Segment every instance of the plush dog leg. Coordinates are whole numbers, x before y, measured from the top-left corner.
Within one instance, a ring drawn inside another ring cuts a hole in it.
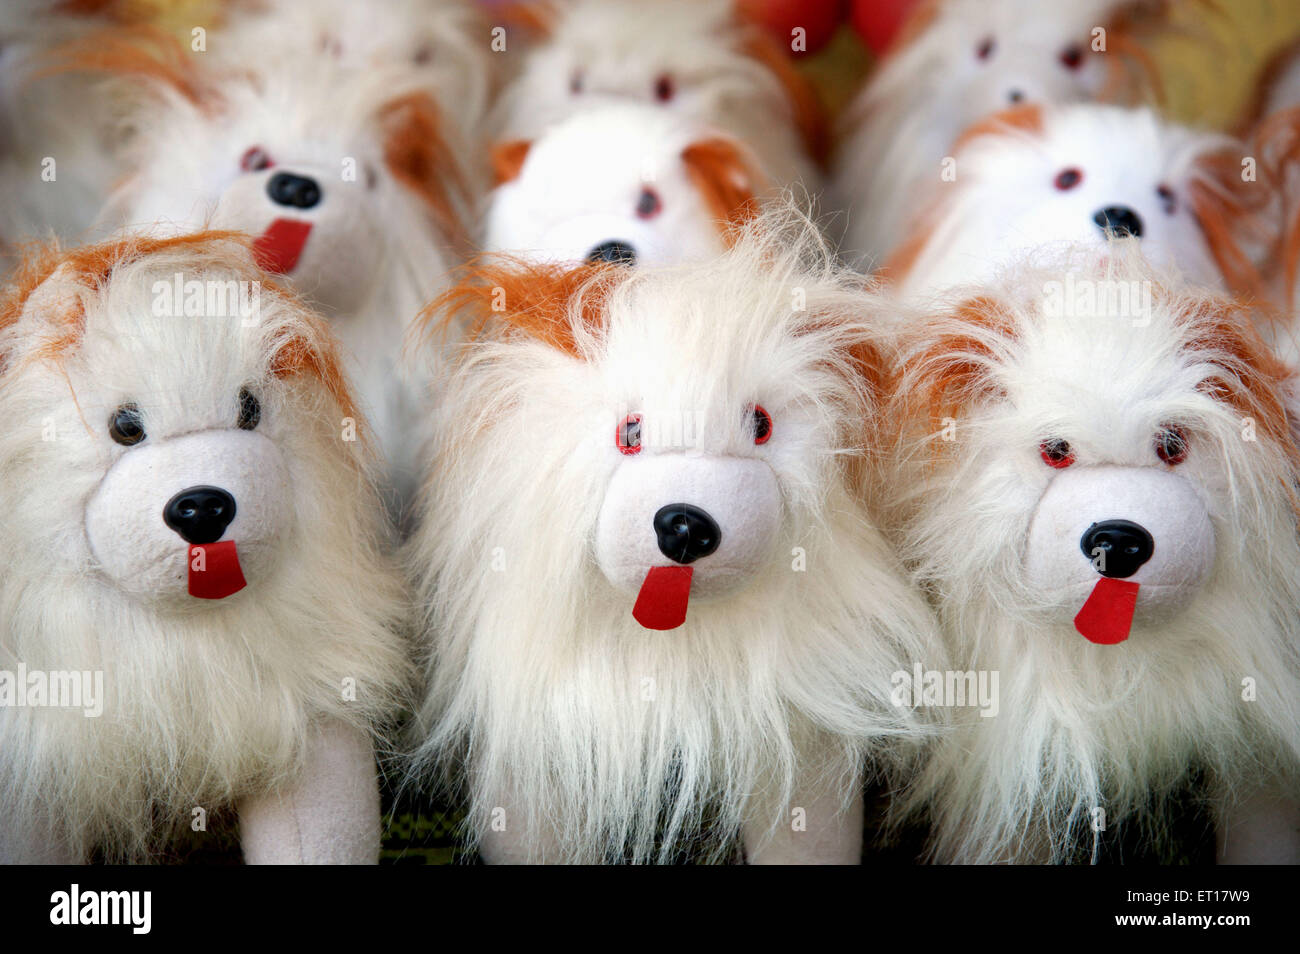
[[[1217,860],[1219,864],[1300,864],[1300,804],[1272,790],[1257,792],[1243,799],[1230,802],[1220,811],[1217,835]]]
[[[782,820],[773,831],[766,826],[773,813],[768,810],[752,812],[742,834],[748,864],[808,864],[855,865],[860,863],[864,828],[864,802],[858,777],[853,775],[854,796],[848,804],[844,805],[843,788],[847,774],[826,773],[817,775],[815,781],[807,776],[781,814]]]
[[[247,864],[377,864],[381,838],[378,782],[372,747],[366,734],[341,722],[331,721],[313,729],[308,740],[304,768],[299,776],[281,789],[245,800],[239,807],[241,838]]]

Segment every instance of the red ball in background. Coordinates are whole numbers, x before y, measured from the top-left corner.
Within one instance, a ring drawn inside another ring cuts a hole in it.
[[[846,0],[740,0],[739,7],[750,18],[764,27],[792,55],[797,57],[815,53],[828,43],[842,22],[847,11]],[[791,50],[792,30],[800,27],[805,30],[806,50],[799,52]]]
[[[851,0],[849,21],[871,51],[878,55],[887,50],[899,29],[920,0]]]

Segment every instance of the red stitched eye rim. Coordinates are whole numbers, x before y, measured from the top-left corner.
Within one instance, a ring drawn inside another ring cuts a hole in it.
[[[752,421],[753,427],[754,443],[757,447],[765,444],[771,439],[773,428],[773,422],[770,413],[758,403],[748,407],[748,414]]]
[[[655,81],[654,94],[657,101],[664,103],[671,101],[675,95],[675,84],[670,74],[665,73],[658,76]]]
[[[1077,70],[1082,66],[1084,54],[1082,47],[1076,44],[1068,47],[1062,51],[1059,58],[1062,65],[1071,70]]]
[[[1055,469],[1064,469],[1072,465],[1075,461],[1075,455],[1068,441],[1061,439],[1054,438],[1043,441],[1040,445],[1040,456],[1047,465]]]
[[[986,37],[977,45],[976,52],[977,59],[982,60],[988,60],[996,48],[996,40],[992,37]]]
[[[642,414],[628,414],[616,429],[616,446],[620,453],[627,455],[635,455],[641,451],[641,430]]]
[[[249,172],[262,171],[272,167],[274,163],[268,153],[261,146],[254,146],[246,150],[241,157],[239,165],[242,171]]]
[[[1083,181],[1083,172],[1076,168],[1070,168],[1061,171],[1055,178],[1054,183],[1057,190],[1064,191],[1068,191],[1078,186]]]
[[[662,210],[662,201],[654,189],[645,186],[639,195],[636,207],[636,215],[643,220],[653,218]]]
[[[1154,445],[1156,453],[1159,459],[1170,466],[1177,466],[1186,460],[1189,452],[1189,442],[1185,431],[1177,425],[1163,425],[1155,436]]]

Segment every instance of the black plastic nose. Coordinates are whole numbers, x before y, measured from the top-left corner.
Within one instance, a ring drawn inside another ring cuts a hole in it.
[[[659,509],[653,519],[659,549],[667,557],[677,563],[685,565],[713,553],[719,545],[721,534],[717,523],[707,512],[690,504],[673,503]]]
[[[164,522],[190,544],[206,544],[217,542],[236,515],[236,503],[233,496],[221,488],[210,486],[194,486],[181,491],[172,498],[163,509]]]
[[[272,201],[280,205],[302,209],[308,209],[317,205],[321,199],[321,190],[319,184],[314,179],[285,172],[281,172],[272,176],[267,183],[266,190]]]
[[[1087,558],[1092,561],[1102,576],[1113,578],[1128,578],[1150,559],[1154,551],[1154,540],[1146,529],[1136,523],[1125,520],[1107,520],[1092,524],[1081,538],[1080,547]]]
[[[634,265],[637,255],[633,246],[625,242],[617,240],[611,240],[596,245],[587,253],[587,261],[595,264],[604,263]]]
[[[1125,206],[1112,206],[1100,210],[1094,215],[1093,220],[1102,231],[1113,234],[1118,237],[1129,236],[1136,238],[1142,237],[1143,229],[1142,220],[1134,210]]]

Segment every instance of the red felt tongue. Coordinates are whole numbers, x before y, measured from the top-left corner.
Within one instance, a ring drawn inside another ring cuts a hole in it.
[[[244,588],[246,584],[239,561],[234,540],[191,546],[188,553],[189,561],[188,591],[191,596],[202,599],[222,599]]]
[[[1117,644],[1127,639],[1130,631],[1140,584],[1127,580],[1102,577],[1095,585],[1090,595],[1074,620],[1075,629],[1093,643],[1105,645]]]
[[[655,630],[670,630],[681,626],[685,622],[693,569],[688,566],[651,567],[645,578],[632,611],[635,619],[645,628]]]
[[[312,227],[311,223],[293,219],[276,219],[270,225],[254,242],[253,249],[256,262],[261,268],[274,273],[285,274],[291,271],[297,263]]]

